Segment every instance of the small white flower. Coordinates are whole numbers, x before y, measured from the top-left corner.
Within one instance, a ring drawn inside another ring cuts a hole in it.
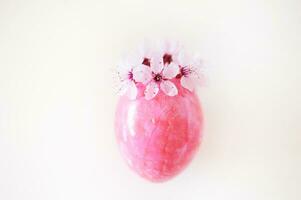
[[[127,96],[131,99],[135,99],[137,95],[137,89],[133,74],[133,66],[127,61],[129,60],[125,60],[124,62],[117,66],[117,70],[120,81],[119,95],[122,95],[127,94]]]
[[[128,56],[118,67],[118,73],[120,80],[121,84],[120,85],[119,94],[122,95],[127,94],[130,99],[135,99],[137,96],[138,90],[136,85],[139,83],[146,84],[152,77],[151,73],[149,68],[150,68],[151,63],[154,63],[153,52],[150,44],[147,44],[145,40],[135,53]]]
[[[174,96],[178,94],[178,92],[177,88],[174,83],[168,80],[176,77],[179,71],[179,66],[173,63],[172,63],[164,65],[162,60],[161,58],[161,62],[156,62],[151,65],[150,68],[145,68],[143,72],[145,74],[147,74],[148,80],[145,81],[150,83],[148,83],[144,92],[145,96],[146,99],[149,100],[155,97],[158,93],[160,88],[166,95],[170,96]]]
[[[181,52],[178,57],[179,64],[180,68],[180,72],[177,76],[177,78],[180,78],[180,82],[182,86],[192,92],[195,88],[196,86],[200,84],[201,80],[200,75],[201,74],[200,67],[200,63],[198,59],[197,58],[191,59],[190,59],[182,52]]]

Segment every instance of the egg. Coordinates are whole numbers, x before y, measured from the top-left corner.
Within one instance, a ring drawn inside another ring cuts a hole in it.
[[[136,99],[132,100],[125,96],[121,96],[117,105],[115,117],[115,125],[116,139],[121,153],[126,163],[131,169],[142,177],[153,182],[161,182],[169,180],[179,174],[191,161],[195,155],[202,141],[203,129],[203,115],[199,99],[195,93],[183,88],[179,88],[178,94],[172,97],[159,92],[157,96],[150,100],[145,99],[142,94],[138,95]],[[137,90],[142,90],[139,86]]]

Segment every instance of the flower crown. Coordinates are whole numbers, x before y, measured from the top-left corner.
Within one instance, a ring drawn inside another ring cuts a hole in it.
[[[201,81],[200,61],[196,59],[189,59],[187,56],[177,43],[172,43],[166,42],[158,48],[149,48],[144,46],[135,56],[124,60],[121,64],[117,66],[117,71],[120,82],[119,95],[123,95],[125,94],[131,99],[136,99],[138,91],[137,84],[145,85],[144,94],[145,99],[149,100],[153,98],[158,94],[160,89],[165,94],[169,96],[175,96],[179,93],[175,83],[176,79],[180,80],[180,86],[192,92]]]

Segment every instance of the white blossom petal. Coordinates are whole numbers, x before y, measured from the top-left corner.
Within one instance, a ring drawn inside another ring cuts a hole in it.
[[[125,59],[117,65],[117,71],[118,75],[121,80],[127,80],[129,72],[131,71],[133,66],[129,60],[129,58],[127,58]]]
[[[152,64],[151,67],[152,72],[157,73],[161,73],[163,68],[163,64]]]
[[[171,53],[173,55],[177,54],[180,48],[180,46],[179,42],[175,41],[167,41],[167,49],[168,53]]]
[[[159,91],[159,87],[157,83],[154,82],[150,82],[146,87],[145,92],[144,90],[145,98],[145,99],[149,100],[153,98],[157,95]]]
[[[151,60],[151,68],[152,72],[157,73],[161,73],[164,66],[163,63],[163,58],[158,56],[157,54],[156,56],[154,56]]]
[[[199,53],[195,53],[192,57],[192,62],[191,62],[193,66],[197,66],[199,68],[203,65],[203,61],[200,54]]]
[[[133,100],[134,99],[137,97],[137,89],[136,84],[132,81],[131,80],[128,86],[127,96],[131,99]]]
[[[138,46],[138,55],[142,57],[143,59],[146,58],[151,58],[153,55],[153,46],[151,41],[145,40],[140,44],[142,45]]]
[[[180,52],[179,53],[177,57],[178,64],[183,67],[189,66],[191,63],[190,59],[191,60],[188,56],[184,51],[182,51]]]
[[[128,75],[130,71],[122,68],[117,68],[117,72],[118,78],[122,81],[127,80],[128,79]]]
[[[120,84],[119,90],[118,91],[118,95],[122,96],[123,95],[126,93],[129,87],[130,81],[128,80],[124,80],[126,81],[122,81]]]
[[[195,84],[194,80],[192,78],[183,76],[182,77],[180,81],[181,85],[185,88],[192,92],[194,90]]]
[[[174,96],[178,94],[178,92],[177,88],[174,83],[173,83],[170,81],[162,81],[160,85],[161,90],[167,95],[170,96]]]
[[[140,82],[144,84],[148,82],[152,79],[151,69],[147,66],[142,64],[140,65],[139,66],[134,68],[133,71],[133,77],[135,81]]]
[[[172,78],[176,77],[179,72],[179,68],[177,64],[172,63],[164,67],[163,72],[163,77],[168,79],[172,79]]]
[[[181,47],[179,43],[173,40],[166,40],[166,39],[164,40],[159,42],[158,47],[159,45],[159,53],[161,56],[165,56],[163,55],[168,54],[172,56],[172,62],[178,64],[178,58],[177,58]]]
[[[179,42],[173,41],[174,40],[165,39],[163,40],[159,40],[157,44],[159,50],[161,54],[163,54],[168,53],[173,55],[173,54],[177,53],[180,47]]]
[[[165,52],[166,54],[166,52],[168,48],[167,49],[168,44],[167,46],[167,40],[158,40],[156,44],[158,50],[157,50],[160,55],[163,55]]]

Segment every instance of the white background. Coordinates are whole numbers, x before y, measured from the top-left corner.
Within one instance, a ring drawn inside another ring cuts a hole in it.
[[[171,199],[214,200],[301,200],[301,94],[301,47],[301,4],[299,0],[236,0],[220,1],[216,0],[152,1],[76,1],[0,0],[0,200],[73,200],[82,199],[167,200]],[[202,147],[192,163],[181,175],[166,183],[156,184],[145,181],[129,170],[120,157],[115,141],[113,124],[115,105],[117,100],[113,69],[123,54],[137,46],[144,38],[152,39],[165,38],[178,39],[188,50],[200,52],[210,71],[207,86],[199,91],[205,116],[205,135]]]

